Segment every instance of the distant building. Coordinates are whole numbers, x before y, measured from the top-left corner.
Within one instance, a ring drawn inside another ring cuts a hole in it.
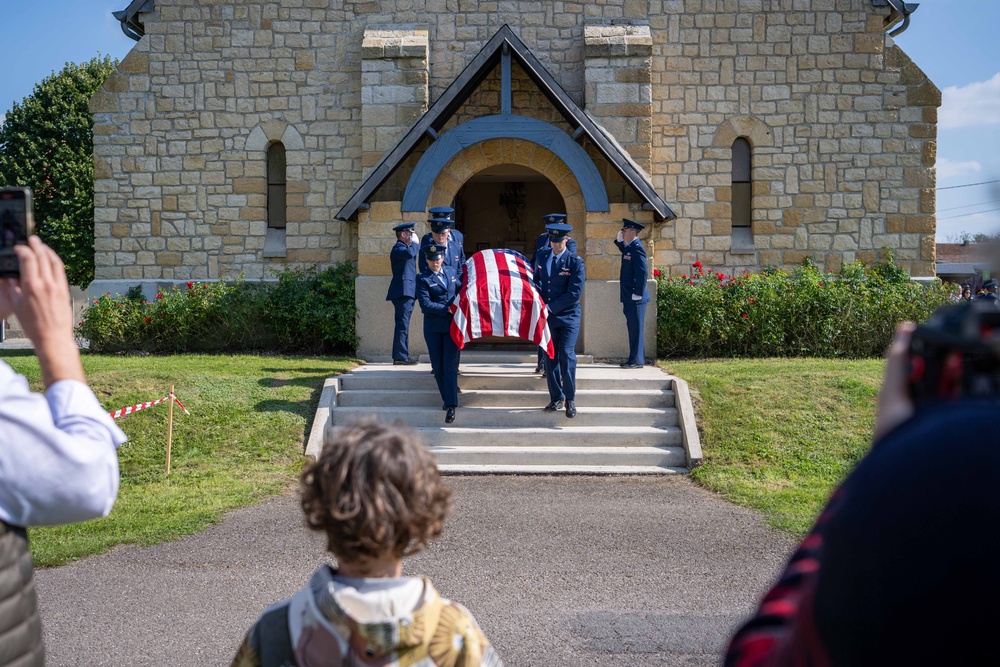
[[[919,276],[934,275],[936,122],[941,93],[886,33],[917,7],[898,0],[599,0],[592,2],[467,2],[463,0],[135,0],[116,15],[138,43],[94,97],[96,277],[92,291],[124,291],[126,285],[235,277],[266,278],[287,267],[357,261],[362,356],[386,355],[392,310],[383,304],[393,226],[403,219],[423,223],[428,206],[454,205],[468,254],[492,246],[530,251],[545,213],[566,211],[588,268],[580,349],[602,357],[615,355],[623,331],[617,299],[618,252],[612,242],[623,216],[647,223],[648,250],[658,268],[678,277],[695,261],[724,272],[796,265],[808,257],[829,271],[855,260],[874,262],[881,247],[890,247],[906,269]],[[647,317],[651,350],[655,316]]]
[[[975,243],[937,243],[936,248],[936,275],[943,281],[962,284],[967,284],[975,289],[982,285],[985,278],[990,277],[990,271],[995,269],[991,262],[1000,255],[997,244]]]

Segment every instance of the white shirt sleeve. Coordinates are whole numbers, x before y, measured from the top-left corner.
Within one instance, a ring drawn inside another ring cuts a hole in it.
[[[15,373],[7,364],[0,361],[0,519],[15,526],[50,525],[76,522],[106,516],[111,510],[119,488],[119,470],[116,448],[127,439],[85,384],[72,380],[62,380],[51,385],[45,395],[31,392],[25,378]]]

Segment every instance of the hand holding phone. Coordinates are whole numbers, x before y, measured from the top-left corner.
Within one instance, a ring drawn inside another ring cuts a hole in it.
[[[16,245],[26,245],[34,227],[33,214],[32,193],[30,189],[21,187],[0,188],[0,278],[20,278],[20,267],[17,255],[14,250]]]

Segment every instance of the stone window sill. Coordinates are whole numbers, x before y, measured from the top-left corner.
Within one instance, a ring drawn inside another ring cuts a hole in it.
[[[263,258],[282,258],[286,257],[286,230],[283,228],[267,228],[266,233],[263,254]]]

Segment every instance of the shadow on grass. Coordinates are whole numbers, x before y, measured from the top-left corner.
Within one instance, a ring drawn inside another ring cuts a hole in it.
[[[323,375],[283,380],[276,380],[272,378],[263,378],[258,382],[264,387],[277,387],[289,385],[312,387],[308,400],[300,401],[291,401],[283,399],[269,399],[261,401],[255,404],[254,409],[259,412],[286,412],[305,417],[305,426],[303,432],[303,442],[307,442],[309,437],[325,381],[330,375]]]
[[[0,357],[36,357],[34,349],[0,349]]]

